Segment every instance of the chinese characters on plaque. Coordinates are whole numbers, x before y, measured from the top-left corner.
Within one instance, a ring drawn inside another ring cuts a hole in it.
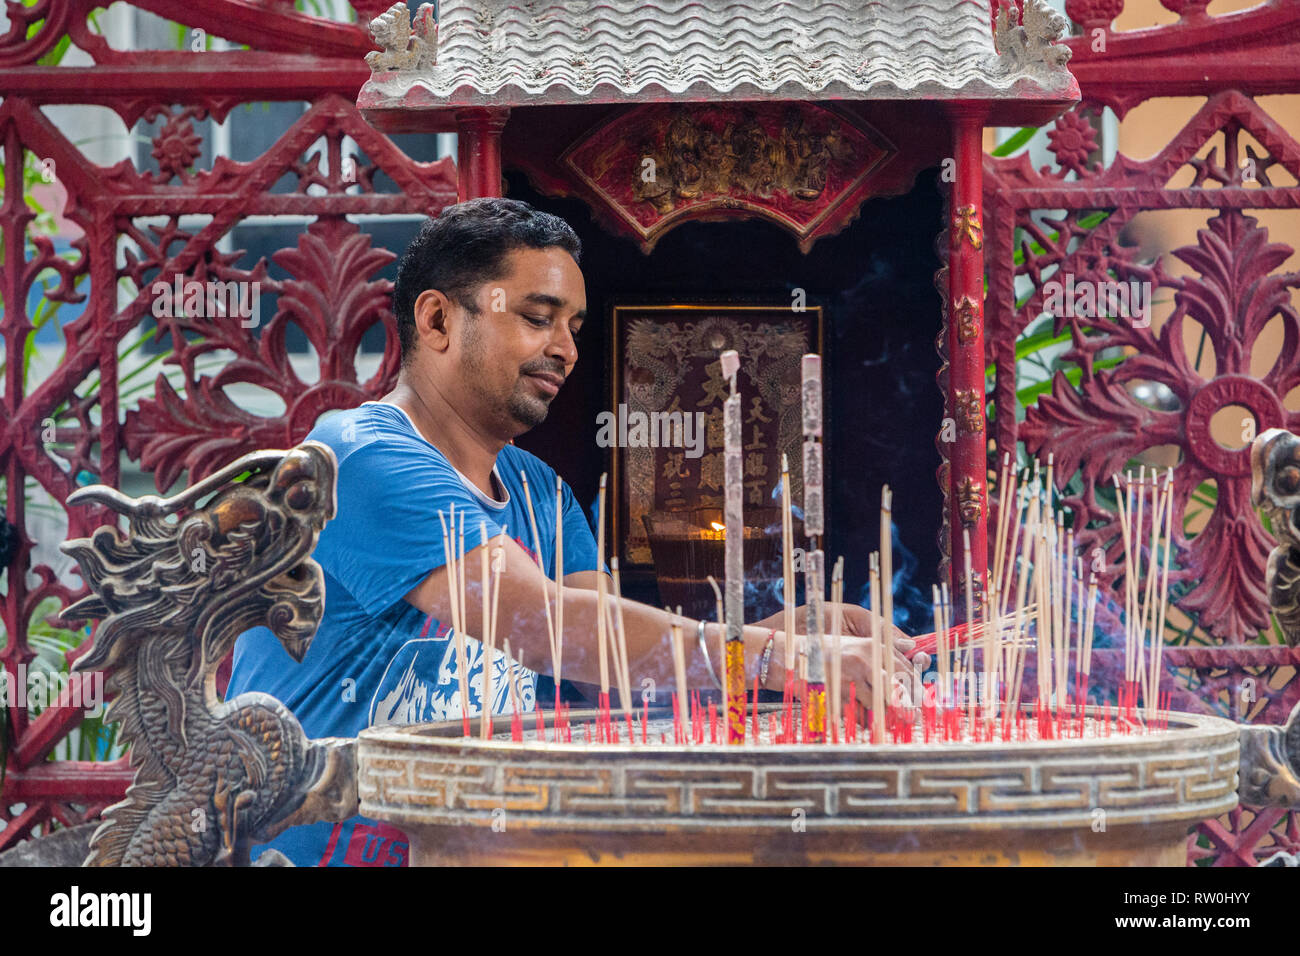
[[[613,409],[619,418],[634,421],[687,421],[685,440],[676,440],[679,432],[666,428],[643,430],[646,441],[631,433],[614,448],[615,539],[625,564],[648,567],[652,558],[644,519],[646,515],[722,508],[724,499],[723,406],[729,390],[718,359],[722,351],[735,348],[741,360],[738,386],[742,394],[744,442],[744,505],[747,511],[775,507],[783,451],[789,459],[793,500],[800,500],[802,489],[801,460],[800,363],[803,353],[822,350],[822,314],[818,306],[795,312],[790,307],[663,305],[659,306],[619,306],[614,309],[614,374]],[[689,430],[698,419],[703,425],[703,442]]]

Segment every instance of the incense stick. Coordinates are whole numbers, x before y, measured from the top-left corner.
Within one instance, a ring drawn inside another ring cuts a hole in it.
[[[687,691],[687,683],[685,657],[682,638],[682,629],[675,617],[670,626],[675,674],[676,692],[683,723],[688,723],[689,711]]]
[[[871,738],[873,743],[884,743],[884,719],[886,674],[883,661],[883,641],[880,609],[881,597],[880,574],[880,552],[872,552],[870,559],[869,571],[870,599],[871,603],[870,614],[873,634],[871,648],[871,687],[872,693]]]
[[[892,496],[889,485],[882,486],[880,525],[881,532],[880,553],[881,613],[883,633],[877,632],[877,637],[883,637],[887,684],[891,706],[894,694],[894,661],[893,606],[892,521]]]
[[[843,714],[841,685],[842,679],[842,607],[844,587],[843,575],[844,559],[840,556],[833,567],[831,589],[832,611],[832,668],[830,692],[830,718],[833,724],[838,725]],[[839,727],[839,732],[842,738],[847,732],[847,728]],[[757,697],[753,704],[757,708]]]
[[[932,605],[937,641],[937,664],[938,684],[940,691],[939,707],[943,706],[944,702],[943,698],[949,675],[948,664],[949,646],[940,593],[937,585],[932,585]]]
[[[480,735],[483,740],[490,739],[492,728],[491,705],[491,690],[492,650],[490,633],[491,615],[490,574],[490,541],[485,520],[480,520],[481,596],[482,617],[480,631],[481,636],[480,640],[483,650],[482,705],[480,711]]]
[[[1012,482],[1012,473],[1010,467],[1010,452],[1004,452],[1002,470],[999,483],[999,509],[995,542],[994,573],[990,586],[1002,592],[1004,585],[1002,577],[1005,554],[1005,536],[1009,519],[1008,510],[1008,501],[1013,505],[1017,502],[1013,493],[1008,499],[1009,486]]]
[[[558,695],[559,652],[556,631],[552,616],[541,545],[536,517],[529,486],[525,472],[521,469],[520,474],[531,530],[534,549],[534,560],[542,574],[542,592],[549,644],[552,658],[553,673],[556,677],[557,685],[557,701]]]
[[[453,639],[455,643],[461,713],[466,735],[468,735],[469,705],[466,675],[466,661],[461,601],[463,597],[463,590],[460,586],[461,577],[458,571],[457,553],[455,547],[456,522],[455,517],[455,507],[453,503],[450,508],[450,532],[447,526],[447,521],[440,510],[439,517],[443,530],[444,552],[446,557],[449,582],[449,599],[452,622]]]
[[[782,509],[783,600],[785,641],[785,662],[787,672],[793,670],[795,661],[795,586],[793,566],[793,535],[789,468],[787,455],[783,452],[781,485]]]
[[[606,623],[606,578],[604,570],[606,475],[602,473],[599,483],[598,498],[597,559],[597,633],[601,692],[604,700],[608,702],[609,686],[608,637]]]
[[[519,719],[521,708],[516,681],[515,664],[511,649],[510,640],[506,638],[503,645],[507,663],[507,678],[512,709],[512,729]]]
[[[1134,605],[1135,615],[1134,626],[1135,648],[1134,676],[1142,685],[1146,685],[1145,650],[1146,641],[1145,612],[1145,602],[1142,590],[1143,572],[1143,562],[1142,545],[1144,503],[1146,496],[1145,465],[1140,465],[1136,494],[1137,498],[1136,523],[1130,528],[1133,539],[1133,557],[1135,562],[1134,577]]]
[[[1150,687],[1153,700],[1148,702],[1150,720],[1155,720],[1159,699],[1159,689],[1160,679],[1163,674],[1163,654],[1164,632],[1168,593],[1168,577],[1174,544],[1172,518],[1173,508],[1173,470],[1171,466],[1167,471],[1164,493],[1166,500],[1164,510],[1165,524],[1161,574],[1160,598],[1154,648],[1152,658],[1152,677]]]
[[[556,595],[555,624],[556,654],[554,664],[554,678],[557,701],[560,694],[564,633],[563,625],[564,611],[563,512],[563,481],[557,474],[556,481],[556,522],[555,545],[555,566],[554,570]]]
[[[456,628],[458,664],[458,681],[462,705],[462,711],[465,735],[469,735],[469,697],[468,652],[466,638],[468,596],[466,586],[466,569],[464,539],[464,528],[465,512],[462,508],[455,544],[457,548],[456,557],[458,600],[461,627]]]
[[[498,543],[493,551],[491,561],[492,587],[492,598],[490,622],[488,629],[489,640],[493,655],[495,655],[496,643],[496,631],[499,619],[499,606],[501,586],[501,578],[504,572],[506,556],[505,545],[507,534],[503,527],[497,538]],[[494,688],[488,699],[488,719],[490,725],[492,720],[491,712],[492,700],[495,695]]]
[[[1128,491],[1117,473],[1112,479],[1116,488],[1117,508],[1121,529],[1125,560],[1125,682],[1131,681],[1132,677],[1130,660],[1132,656],[1132,588],[1133,568],[1129,538],[1128,517]]]
[[[629,662],[621,594],[618,558],[614,555],[611,559],[611,568],[614,586],[614,601],[619,657],[618,671],[620,679],[620,697],[625,715],[631,715],[632,701]]]

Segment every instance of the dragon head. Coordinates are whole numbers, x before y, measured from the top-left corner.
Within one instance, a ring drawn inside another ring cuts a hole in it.
[[[68,504],[101,504],[129,520],[125,537],[115,525],[97,528],[91,537],[66,541],[61,549],[76,559],[92,594],[70,606],[62,615],[65,620],[103,619],[92,649],[76,663],[79,671],[114,666],[145,637],[174,631],[171,654],[185,655],[190,682],[201,682],[230,650],[237,635],[253,626],[267,624],[294,660],[303,659],[324,610],[322,570],[310,557],[323,526],[335,513],[336,458],[326,445],[309,441],[292,450],[252,452],[175,496],[130,498],[104,485],[89,486],[69,496]]]
[[[1270,519],[1274,534],[1280,542],[1300,549],[1300,437],[1282,429],[1268,429],[1256,437],[1251,449],[1252,485],[1252,500]]]

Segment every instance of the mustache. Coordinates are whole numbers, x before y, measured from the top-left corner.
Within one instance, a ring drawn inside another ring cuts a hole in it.
[[[540,374],[551,374],[559,376],[563,380],[567,379],[564,363],[556,363],[545,360],[537,360],[520,367],[520,373],[525,375]]]

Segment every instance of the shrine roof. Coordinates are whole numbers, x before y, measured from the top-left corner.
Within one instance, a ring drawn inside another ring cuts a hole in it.
[[[1019,101],[1025,105],[1061,104],[1056,113],[1079,99],[1078,85],[1066,66],[1071,51],[1057,41],[1069,23],[1041,0],[1026,0],[1023,26],[1000,14],[995,42],[987,0],[603,0],[595,4],[572,0],[441,0],[436,23],[431,4],[422,5],[413,22],[401,3],[370,23],[381,50],[366,57],[373,71],[357,102],[372,117],[399,111],[439,112],[464,108],[602,104],[655,101],[704,102],[747,100],[908,100]]]

